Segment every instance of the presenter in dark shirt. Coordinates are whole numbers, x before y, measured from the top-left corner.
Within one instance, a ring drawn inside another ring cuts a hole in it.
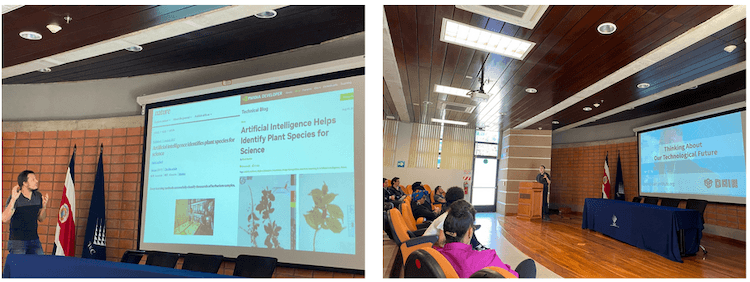
[[[551,220],[549,216],[548,207],[548,201],[549,187],[551,183],[549,174],[545,172],[545,166],[541,165],[539,169],[539,173],[536,177],[536,181],[543,184],[543,194],[542,215],[544,221],[549,221]]]
[[[6,202],[5,207],[2,213],[2,222],[6,223],[10,220],[8,248],[10,254],[33,254],[42,255],[44,254],[37,231],[38,226],[38,222],[42,222],[46,217],[46,206],[49,198],[48,194],[43,196],[38,190],[39,186],[39,182],[35,175],[32,171],[26,170],[19,174],[17,179],[18,185],[11,189],[11,196]]]

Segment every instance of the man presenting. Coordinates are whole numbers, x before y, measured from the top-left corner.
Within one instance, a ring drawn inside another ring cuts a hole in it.
[[[539,173],[536,177],[536,181],[543,184],[543,196],[542,215],[544,221],[549,221],[551,220],[548,213],[548,200],[549,186],[551,182],[549,174],[545,172],[545,166],[541,165],[539,169]]]
[[[11,189],[11,197],[6,201],[5,208],[2,213],[2,223],[10,222],[8,248],[10,254],[33,254],[42,255],[44,254],[39,237],[37,232],[38,222],[42,222],[46,217],[46,205],[49,199],[48,194],[42,196],[38,189],[39,182],[33,171],[27,170],[20,173],[17,179],[18,184]]]

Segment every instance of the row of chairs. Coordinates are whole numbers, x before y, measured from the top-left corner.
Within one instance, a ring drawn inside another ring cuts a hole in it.
[[[385,215],[385,222],[388,228],[392,233],[392,238],[398,246],[398,251],[390,275],[391,278],[398,278],[403,268],[405,278],[460,278],[453,267],[442,254],[432,248],[432,245],[438,240],[438,236],[419,236],[414,233],[404,219],[407,215],[403,215],[398,209],[394,208],[387,211]],[[503,269],[494,267],[489,267],[475,273],[476,277],[516,278],[511,273]],[[536,278],[536,270],[535,263],[529,259],[518,265],[515,270],[523,278]]]
[[[138,264],[144,255],[147,256],[145,264],[148,265],[175,268],[180,256],[183,257],[182,269],[217,274],[225,258],[221,255],[211,255],[191,253],[183,255],[176,253],[154,251],[128,250],[122,255],[121,262]],[[258,256],[244,255],[240,255],[235,260],[234,276],[253,278],[271,278],[275,270],[278,261],[277,258]]]
[[[681,201],[680,199],[665,198],[649,197],[644,197],[642,198],[637,196],[633,198],[632,202],[642,202],[647,204],[658,205],[660,199],[661,201],[661,206],[674,207],[678,207]],[[695,210],[699,212],[704,223],[705,221],[704,213],[708,203],[709,202],[705,200],[691,199],[687,199],[685,209]],[[699,245],[704,254],[707,254],[707,251],[703,245]]]

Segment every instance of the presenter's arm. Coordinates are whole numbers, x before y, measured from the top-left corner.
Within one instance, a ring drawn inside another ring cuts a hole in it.
[[[42,207],[40,210],[38,218],[38,221],[41,222],[46,218],[46,208],[49,198],[48,194],[45,194],[42,198]]]
[[[15,212],[15,205],[16,201],[20,195],[21,194],[20,189],[18,185],[16,185],[16,186],[12,188],[11,195],[9,202],[6,206],[2,213],[2,222],[5,223],[9,221],[12,217]]]
[[[551,186],[551,181],[549,176],[550,175],[546,173],[545,172],[544,177],[546,180],[549,186],[550,184]]]

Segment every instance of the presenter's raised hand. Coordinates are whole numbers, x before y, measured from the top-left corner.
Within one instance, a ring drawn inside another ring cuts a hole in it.
[[[20,187],[17,185],[12,188],[12,194],[11,196],[13,201],[17,200],[20,197],[21,191]]]
[[[42,198],[43,203],[43,207],[46,208],[49,198],[48,193],[46,193]]]

